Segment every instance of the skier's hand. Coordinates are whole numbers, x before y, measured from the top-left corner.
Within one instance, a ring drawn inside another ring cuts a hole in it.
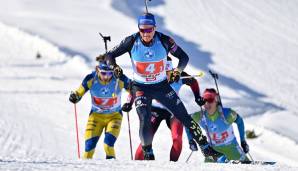
[[[69,97],[69,101],[75,104],[76,103],[80,101],[81,97],[74,92],[71,92],[70,96]]]
[[[100,55],[96,57],[96,61],[101,62],[105,60],[105,54],[100,54]]]
[[[244,153],[248,153],[249,151],[249,146],[245,140],[241,142],[241,146],[244,152]]]
[[[132,103],[124,103],[121,109],[121,110],[125,112],[129,112],[132,108]]]
[[[121,66],[116,65],[112,67],[113,69],[114,75],[116,78],[120,78],[123,74],[123,70],[119,67]]]
[[[190,140],[189,142],[189,146],[190,150],[194,151],[198,151],[198,148],[196,142],[194,140]]]
[[[205,104],[205,100],[200,96],[196,98],[195,101],[199,106],[203,106]]]
[[[181,74],[182,71],[180,69],[176,68],[175,68],[173,72],[171,73],[169,81],[170,84],[174,82],[178,82],[180,78]]]

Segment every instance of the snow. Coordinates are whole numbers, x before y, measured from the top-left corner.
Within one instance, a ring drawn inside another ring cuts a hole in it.
[[[201,152],[195,152],[187,165],[185,161],[190,153],[185,135],[182,153],[178,162],[168,162],[171,140],[169,129],[162,123],[155,137],[153,145],[157,161],[130,161],[127,119],[124,114],[121,132],[116,144],[117,161],[106,161],[101,137],[93,160],[77,160],[74,112],[73,106],[68,100],[69,93],[79,86],[84,76],[92,71],[95,65],[94,57],[104,51],[104,45],[97,32],[113,36],[108,48],[117,44],[126,36],[137,31],[135,18],[143,11],[143,2],[129,0],[125,1],[108,0],[104,1],[89,0],[88,2],[76,0],[52,1],[20,0],[11,0],[0,7],[0,95],[0,170],[91,170],[95,169],[130,170],[230,170],[236,168],[240,170],[298,170],[298,132],[296,124],[298,120],[297,106],[298,64],[298,32],[298,14],[296,1],[260,0],[238,1],[234,0],[204,1],[179,0],[149,2],[151,11],[156,15],[159,30],[172,36],[190,56],[190,62],[185,71],[194,74],[201,69],[206,75],[199,79],[202,90],[215,84],[208,74],[209,68],[220,75],[219,86],[224,105],[234,108],[244,117],[247,129],[254,129],[257,134],[261,134],[259,138],[248,140],[251,154],[255,160],[277,161],[276,166],[258,166],[203,163],[203,158]],[[90,108],[90,95],[86,94],[77,105],[80,143],[82,152],[84,148],[84,130]],[[138,118],[134,109],[130,113],[133,148],[134,152],[139,143],[138,132]],[[188,87],[183,87],[181,95],[190,113],[199,109],[192,99],[193,95]],[[131,77],[130,62],[127,54],[116,60]],[[37,53],[41,54],[41,58],[36,57]]]

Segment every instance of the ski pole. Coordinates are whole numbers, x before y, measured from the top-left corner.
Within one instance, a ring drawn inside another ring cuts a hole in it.
[[[102,38],[104,42],[105,46],[105,51],[106,55],[108,51],[107,42],[107,41],[111,41],[111,36],[103,36],[103,34],[99,33],[99,34]],[[118,86],[119,78],[117,78],[116,81],[114,92],[112,95],[112,97],[116,97],[117,95],[116,96]]]
[[[101,37],[102,37],[105,44],[105,50],[107,54],[107,48],[108,50],[107,45],[107,41],[111,41],[111,37],[109,36],[104,36],[100,33],[99,33]]]
[[[131,160],[133,160],[132,146],[131,136],[130,125],[129,112],[127,112],[128,126],[129,134],[130,146]]]
[[[146,13],[148,13],[148,6],[147,8],[148,4],[148,1],[152,1],[150,0],[144,0],[145,2]]]
[[[80,148],[79,141],[78,130],[77,115],[76,104],[74,104],[75,116],[75,121],[76,131],[77,145],[78,158],[80,159]]]
[[[204,76],[204,72],[203,71],[199,71],[197,74],[193,75],[185,76],[181,76],[180,79],[188,78],[199,77],[203,77]]]
[[[219,103],[221,107],[223,107],[220,94],[219,91],[217,82],[218,76],[218,74],[217,73],[213,73],[210,69],[209,72],[213,78],[215,82],[216,88],[218,93],[219,99]]]
[[[187,164],[189,160],[193,153],[193,152],[192,150],[186,161]]]
[[[247,153],[253,162],[254,162],[254,160],[250,154],[251,153]]]

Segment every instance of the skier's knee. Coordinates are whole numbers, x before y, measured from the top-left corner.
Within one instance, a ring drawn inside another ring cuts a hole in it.
[[[85,143],[85,152],[88,152],[94,149],[95,149],[97,143],[99,139],[99,138],[97,135],[96,137],[92,137],[92,138],[86,140]]]
[[[117,139],[114,135],[108,132],[106,133],[105,134],[104,143],[109,146],[112,147],[113,147]]]

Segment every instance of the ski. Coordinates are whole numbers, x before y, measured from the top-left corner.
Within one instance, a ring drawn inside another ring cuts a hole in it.
[[[227,163],[236,164],[244,164],[259,165],[273,165],[277,163],[273,161],[244,161],[236,160],[232,160]]]

